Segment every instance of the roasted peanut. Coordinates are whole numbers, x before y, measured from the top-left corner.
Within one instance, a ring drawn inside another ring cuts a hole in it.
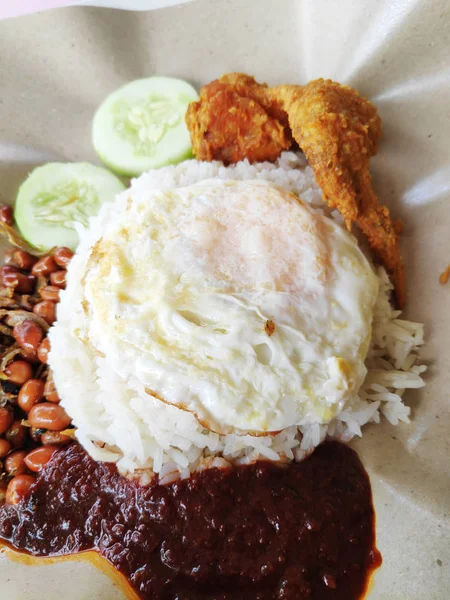
[[[11,424],[5,434],[6,439],[11,443],[13,448],[21,448],[23,445],[27,436],[27,427],[23,426],[20,419],[15,419]]]
[[[7,376],[9,381],[18,385],[22,385],[30,379],[33,375],[33,370],[31,365],[26,361],[20,360],[9,363],[5,369],[5,373]]]
[[[34,477],[26,474],[22,474],[15,477],[9,482],[8,487],[6,493],[6,502],[13,505],[17,504],[25,497],[34,481]]]
[[[8,430],[11,425],[13,421],[13,413],[3,406],[1,409],[0,407],[0,435],[2,435]]]
[[[16,451],[9,453],[4,462],[5,469],[8,474],[14,476],[24,474],[27,470],[27,466],[24,461],[25,457],[27,456],[27,452],[23,450],[16,450]]]
[[[60,405],[48,402],[44,402],[35,405],[31,410],[28,417],[31,426],[41,428],[48,429],[52,431],[60,431],[66,428],[70,424],[71,419]]]
[[[6,440],[2,438],[0,438],[0,459],[4,458],[8,453],[11,449],[11,443]]]
[[[1,282],[4,287],[12,287],[17,292],[23,294],[29,294],[33,292],[35,281],[35,276],[21,273],[17,268],[9,265],[6,265],[0,268]]]
[[[66,270],[59,270],[50,274],[50,280],[51,284],[60,288],[61,289],[65,289],[66,285]]]
[[[50,342],[48,337],[46,337],[40,344],[37,350],[37,356],[42,363],[46,364],[48,359],[48,354],[50,350]]]
[[[5,204],[1,204],[0,207],[0,221],[10,226],[12,225],[14,220],[13,217],[13,210],[11,206]]]
[[[22,294],[29,294],[33,293],[34,288],[35,284],[35,277],[32,275],[26,274],[19,274],[18,279],[18,285],[15,286],[15,292]]]
[[[18,404],[24,412],[29,413],[33,406],[39,402],[43,398],[45,385],[43,380],[37,379],[29,379],[21,388],[18,395]]]
[[[65,269],[68,265],[74,254],[69,248],[65,247],[60,247],[55,250],[53,256],[55,261],[57,265]]]
[[[47,377],[47,382],[46,380],[44,391],[44,395],[48,401],[55,403],[59,403],[60,399],[56,389],[51,370]]]
[[[24,460],[26,467],[33,472],[37,472],[45,466],[52,456],[55,451],[58,450],[56,446],[47,445],[39,447],[33,450],[27,454]]]
[[[34,305],[33,310],[34,313],[39,315],[45,319],[49,324],[53,324],[56,319],[56,306],[55,302],[48,300],[44,300]]]
[[[43,338],[43,332],[40,326],[32,320],[27,319],[22,322],[15,325],[13,329],[13,336],[17,343],[28,353],[35,354],[39,345]]]
[[[36,276],[41,275],[48,277],[52,273],[58,270],[58,267],[53,257],[51,256],[45,256],[36,262],[32,269],[32,274]]]
[[[47,431],[41,435],[41,441],[43,445],[65,446],[69,444],[73,441],[71,437],[56,431]]]
[[[59,300],[60,288],[56,286],[49,286],[51,285],[43,287],[40,291],[40,294],[43,300],[49,300],[53,302],[58,302]]]
[[[35,264],[38,260],[38,258],[23,250],[18,249],[13,252],[13,261],[19,268],[30,271]]]
[[[8,287],[15,287],[18,281],[17,276],[20,272],[17,267],[10,264],[1,267],[0,272],[1,282],[3,286]]]

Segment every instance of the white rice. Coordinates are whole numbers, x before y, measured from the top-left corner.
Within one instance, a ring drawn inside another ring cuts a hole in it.
[[[421,375],[427,367],[416,365],[418,349],[423,343],[423,325],[401,319],[400,312],[393,309],[390,303],[392,285],[383,268],[377,271],[380,285],[379,295],[374,310],[372,341],[366,362],[368,374],[358,394],[349,401],[343,411],[329,423],[289,427],[276,435],[260,437],[232,434],[222,436],[204,429],[192,415],[150,397],[143,399],[133,394],[99,356],[94,362],[88,360],[80,347],[70,346],[71,360],[66,372],[55,371],[55,380],[59,391],[66,385],[78,388],[77,403],[69,402],[63,397],[62,404],[73,418],[78,430],[78,438],[96,460],[116,461],[122,472],[135,472],[141,476],[146,468],[158,473],[162,483],[169,483],[180,477],[188,477],[193,470],[211,466],[225,466],[231,462],[248,463],[258,459],[278,461],[301,460],[327,437],[349,442],[354,436],[362,436],[361,427],[370,422],[378,423],[382,414],[390,423],[409,422],[410,409],[402,400],[405,389],[423,387]],[[285,151],[275,164],[265,163],[250,165],[247,160],[227,168],[220,162],[206,163],[193,160],[150,172],[131,182],[136,192],[185,186],[214,177],[224,179],[265,179],[296,194],[315,208],[323,211],[342,224],[341,214],[328,210],[322,199],[322,194],[303,155]],[[51,354],[66,354],[67,334],[60,322],[58,312],[58,323],[51,331]],[[88,243],[88,236],[80,230],[81,246]],[[122,454],[117,452],[117,441],[120,437],[120,447],[127,450]],[[95,219],[101,219],[101,214],[91,222],[91,228],[96,227]],[[65,295],[71,295],[69,267],[69,285]],[[148,473],[143,476],[143,481],[148,480]]]

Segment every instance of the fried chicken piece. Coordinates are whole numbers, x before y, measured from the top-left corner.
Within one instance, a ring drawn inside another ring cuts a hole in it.
[[[304,152],[329,205],[338,209],[344,217],[348,230],[355,222],[367,237],[371,248],[386,268],[394,283],[397,302],[401,308],[405,301],[405,276],[399,248],[400,224],[392,220],[388,209],[382,205],[373,190],[369,169],[369,160],[377,151],[381,133],[381,123],[374,106],[353,89],[328,80],[319,79],[304,86],[286,85],[273,88],[259,84],[251,77],[237,73],[231,73],[205,86],[201,91],[199,102],[190,105],[186,119],[191,136],[195,156],[201,160],[221,160],[226,163],[237,162],[246,158],[251,162],[268,160],[273,161],[295,141]]]
[[[405,301],[405,275],[400,253],[399,236],[399,224],[393,221],[387,208],[381,204],[372,187],[369,165],[369,158],[376,154],[381,136],[381,121],[374,106],[352,89],[329,80],[318,79],[303,86],[280,86],[272,89],[271,93],[281,102],[288,116],[289,124],[294,138],[302,148],[329,205],[338,209],[344,217],[348,230],[355,221],[368,239],[370,247],[389,272],[395,287],[396,297],[399,306],[403,306]]]
[[[245,158],[252,162],[275,161],[282,151],[292,146],[292,140],[289,130],[279,122],[279,112],[270,112],[270,105],[263,107],[257,99],[263,97],[267,87],[256,83],[252,77],[244,76],[245,80],[237,82],[231,78],[233,74],[203,87],[200,94],[200,100],[189,105],[186,115],[186,121],[191,137],[194,154],[199,160],[220,160],[226,164],[235,163]],[[285,114],[284,121],[288,122]]]

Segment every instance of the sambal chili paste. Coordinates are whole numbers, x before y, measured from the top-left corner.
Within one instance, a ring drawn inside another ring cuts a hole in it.
[[[223,470],[214,468],[167,486],[154,484],[144,487],[119,475],[114,466],[94,462],[77,443],[57,452],[38,476],[25,499],[16,506],[0,506],[0,536],[14,548],[40,556],[61,556],[94,548],[126,576],[139,595],[153,600],[274,600],[355,600],[363,597],[371,572],[382,562],[375,546],[374,517],[369,479],[356,453],[342,443],[324,443],[304,462],[281,467],[265,462]]]

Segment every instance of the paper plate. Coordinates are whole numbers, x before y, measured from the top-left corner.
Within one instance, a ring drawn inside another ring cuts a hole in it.
[[[200,0],[146,14],[87,8],[68,8],[0,22],[0,202],[12,202],[19,184],[34,165],[50,160],[96,160],[90,141],[90,119],[104,96],[127,81],[155,73],[183,77],[198,86],[228,71],[243,71],[270,83],[301,83],[322,76],[352,85],[376,102],[383,121],[384,136],[379,153],[372,163],[376,190],[387,205],[405,222],[403,248],[408,274],[408,301],[406,313],[409,319],[425,322],[427,343],[421,356],[429,365],[426,388],[419,393],[408,393],[407,401],[412,407],[412,424],[393,427],[386,423],[365,427],[363,439],[354,444],[371,476],[377,515],[378,546],[383,555],[383,565],[376,574],[369,600],[445,600],[450,595],[450,480],[449,476],[450,382],[450,285],[439,285],[439,275],[450,262],[450,6],[446,0],[375,0],[371,1],[291,0]],[[10,600],[58,600],[63,592],[65,600],[115,599],[123,596],[104,575],[82,562],[42,567],[23,567],[0,558],[0,597]]]

